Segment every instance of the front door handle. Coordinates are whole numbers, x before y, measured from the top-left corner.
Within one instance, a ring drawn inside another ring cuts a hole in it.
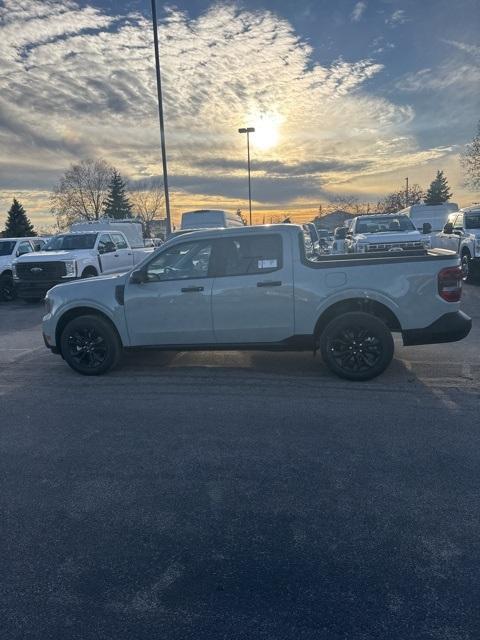
[[[283,282],[279,281],[259,281],[261,282],[257,282],[257,287],[272,287],[281,286]]]
[[[186,292],[184,293],[191,292],[200,292],[204,291],[204,287],[203,286],[199,286],[197,287],[186,287],[181,289],[181,292]]]

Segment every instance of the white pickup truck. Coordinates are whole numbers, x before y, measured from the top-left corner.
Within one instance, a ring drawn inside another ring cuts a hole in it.
[[[167,350],[249,349],[258,350],[320,350],[325,363],[339,376],[354,380],[366,380],[378,375],[390,364],[394,349],[392,332],[401,332],[405,345],[455,341],[464,338],[470,331],[471,319],[459,310],[462,283],[459,257],[451,252],[439,250],[416,255],[394,254],[323,256],[313,261],[306,255],[303,230],[299,225],[283,224],[196,232],[171,239],[138,267],[126,274],[106,276],[56,286],[47,293],[43,332],[46,346],[63,357],[74,370],[85,375],[99,375],[118,363],[123,348],[138,347],[155,347]]]
[[[451,213],[441,233],[432,236],[432,246],[455,251],[460,255],[464,280],[471,281],[480,274],[480,204],[469,207],[463,208],[457,212]]]
[[[152,252],[153,248],[142,248],[132,249],[124,233],[117,231],[107,232],[72,232],[52,237],[42,251],[31,255],[25,255],[18,258],[13,262],[13,276],[16,292],[19,297],[32,302],[41,300],[49,289],[57,284],[71,280],[89,278],[102,274],[115,273],[129,270]]]
[[[345,240],[345,248],[347,252],[354,253],[399,251],[421,251],[430,246],[430,239],[418,231],[408,216],[396,214],[364,215],[354,218],[349,225],[349,231]]]
[[[16,258],[25,254],[36,251],[38,238],[0,238],[0,300],[9,301],[15,297],[15,292],[13,280],[12,265]]]

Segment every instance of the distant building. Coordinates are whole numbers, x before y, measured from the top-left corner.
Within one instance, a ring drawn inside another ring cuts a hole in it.
[[[319,217],[317,216],[314,220],[315,225],[319,228],[323,228],[332,231],[336,228],[340,226],[344,226],[345,222],[350,219],[354,218],[356,214],[351,213],[341,210],[337,210],[325,215]]]

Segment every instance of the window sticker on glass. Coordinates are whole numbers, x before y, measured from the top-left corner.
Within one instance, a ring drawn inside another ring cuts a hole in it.
[[[279,262],[275,259],[271,259],[269,260],[259,260],[258,263],[258,268],[261,269],[270,269],[277,268]]]

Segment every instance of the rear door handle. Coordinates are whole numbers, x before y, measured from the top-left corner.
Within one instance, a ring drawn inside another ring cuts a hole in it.
[[[259,281],[261,282],[257,282],[257,287],[272,287],[281,286],[283,282],[279,281]]]
[[[186,287],[181,289],[181,292],[200,292],[204,291],[204,287],[203,286],[200,286],[196,287]]]

